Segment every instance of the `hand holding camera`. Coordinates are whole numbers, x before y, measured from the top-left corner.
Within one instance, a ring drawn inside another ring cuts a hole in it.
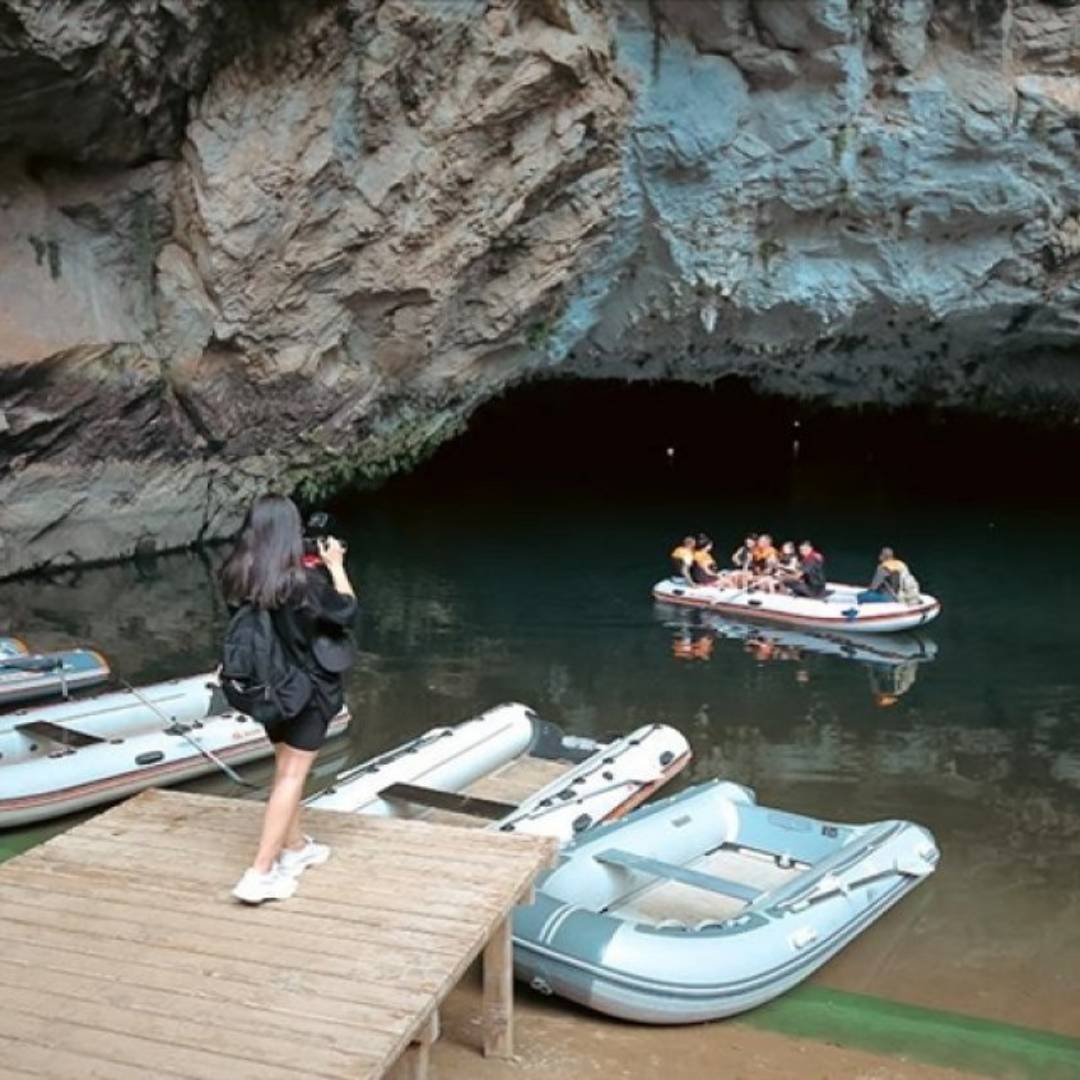
[[[335,523],[329,514],[321,510],[310,515],[304,530],[304,543],[305,555],[321,560],[336,591],[349,596],[356,595],[344,567],[344,561],[347,545],[333,535]]]
[[[324,564],[331,569],[343,567],[346,545],[331,535],[317,538],[317,551]]]

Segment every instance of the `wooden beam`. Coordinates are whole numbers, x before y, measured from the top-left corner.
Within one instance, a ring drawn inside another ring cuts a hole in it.
[[[508,1059],[513,1057],[513,966],[511,917],[507,916],[496,928],[484,949],[483,958],[483,1006],[484,1050],[485,1056]]]
[[[480,817],[491,820],[499,820],[518,809],[517,804],[498,801],[407,783],[401,782],[387,786],[379,791],[380,798],[406,802],[460,814]]]
[[[386,1075],[386,1080],[428,1080],[429,1072],[431,1047],[440,1035],[438,1010],[433,1010],[412,1042],[401,1055],[396,1063]]]

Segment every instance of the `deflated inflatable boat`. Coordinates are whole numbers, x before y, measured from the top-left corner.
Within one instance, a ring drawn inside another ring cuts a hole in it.
[[[696,1022],[728,1016],[761,1005],[803,981],[934,870],[939,855],[932,835],[922,827],[902,820],[856,825],[831,823],[756,805],[752,793],[732,783],[713,781],[638,810],[619,822],[586,832],[564,850],[561,864],[539,883],[534,904],[514,911],[515,973],[541,992],[555,993],[613,1016],[656,1024]]]

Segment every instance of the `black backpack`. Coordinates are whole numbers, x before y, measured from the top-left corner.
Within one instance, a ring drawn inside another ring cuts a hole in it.
[[[264,724],[271,724],[297,716],[309,703],[314,689],[310,674],[286,648],[276,630],[270,612],[245,603],[232,617],[225,635],[220,677],[222,691],[233,708]]]

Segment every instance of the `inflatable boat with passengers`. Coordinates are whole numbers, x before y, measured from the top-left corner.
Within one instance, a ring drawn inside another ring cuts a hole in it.
[[[671,577],[658,582],[653,589],[653,597],[661,602],[695,607],[743,620],[763,621],[808,629],[857,633],[885,633],[914,629],[925,625],[937,617],[941,609],[940,601],[928,594],[920,594],[916,602],[909,604],[898,601],[859,604],[856,598],[863,589],[852,585],[829,583],[825,597],[818,599],[715,585],[690,585],[684,579]]]

